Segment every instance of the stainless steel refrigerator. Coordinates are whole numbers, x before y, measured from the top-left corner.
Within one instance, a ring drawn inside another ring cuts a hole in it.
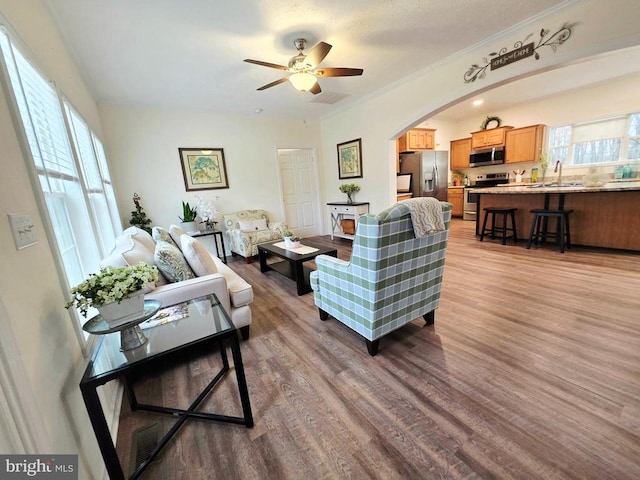
[[[448,173],[448,151],[440,151],[431,150],[417,152],[400,154],[400,173],[412,173],[412,189],[413,197],[427,196],[431,196],[443,201],[447,201]]]

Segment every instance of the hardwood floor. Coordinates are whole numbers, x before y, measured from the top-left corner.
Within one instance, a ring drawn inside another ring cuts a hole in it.
[[[472,222],[452,221],[441,302],[432,328],[419,319],[381,340],[379,355],[370,358],[362,338],[333,319],[321,322],[311,294],[296,296],[294,282],[274,272],[260,274],[258,263],[230,262],[230,266],[254,286],[255,297],[250,339],[241,344],[255,424],[254,429],[189,420],[143,478],[162,479],[474,479],[640,479],[640,254],[574,248],[563,254],[550,247],[526,249],[524,240],[517,246],[475,239]],[[159,377],[157,371],[138,383],[138,400],[185,405],[211,377],[210,369],[220,364],[217,353],[171,367]],[[130,464],[131,433],[156,421],[166,429],[162,416],[130,412],[124,403],[117,447],[125,468]],[[241,415],[233,374],[213,392],[203,408]],[[349,259],[350,241],[320,237],[322,241],[338,246],[339,258]]]

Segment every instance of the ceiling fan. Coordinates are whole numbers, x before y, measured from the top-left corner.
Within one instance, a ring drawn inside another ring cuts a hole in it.
[[[245,59],[245,62],[277,69],[289,72],[287,76],[256,89],[260,91],[288,81],[298,90],[304,93],[308,91],[315,95],[321,92],[320,86],[317,80],[321,77],[333,77],[356,76],[362,75],[364,69],[352,68],[317,68],[327,55],[332,47],[331,45],[324,42],[320,42],[316,45],[305,55],[303,51],[306,47],[307,40],[303,38],[298,38],[293,42],[299,53],[292,57],[289,61],[287,66],[270,63],[257,60]]]

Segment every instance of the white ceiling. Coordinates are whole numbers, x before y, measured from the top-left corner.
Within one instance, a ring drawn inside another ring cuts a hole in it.
[[[369,95],[409,75],[559,4],[565,0],[543,0],[529,1],[495,0],[480,2],[475,0],[102,0],[45,0],[98,102],[250,114],[262,108],[265,115],[281,115],[311,119],[320,117]],[[321,78],[322,94],[300,94],[287,82],[260,92],[255,89],[282,77],[281,71],[242,62],[245,57],[285,65],[296,52],[292,42],[297,36],[308,39],[308,49],[321,40],[334,46],[321,66],[364,68],[363,77]],[[344,97],[334,104],[318,102]]]

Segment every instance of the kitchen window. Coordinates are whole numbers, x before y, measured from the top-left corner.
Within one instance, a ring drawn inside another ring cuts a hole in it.
[[[99,260],[108,254],[105,244],[111,244],[116,235],[121,231],[114,194],[102,144],[86,123],[66,99],[62,100],[53,82],[47,79],[16,46],[6,30],[0,25],[0,57],[8,74],[8,84],[15,100],[18,115],[22,128],[31,164],[29,169],[34,179],[34,188],[39,187],[43,220],[52,236],[52,242],[57,248],[58,265],[62,285],[68,290],[99,269]],[[85,346],[88,335],[80,329],[82,319],[77,311],[70,311],[76,321],[76,328],[81,344]]]
[[[598,164],[625,163],[640,160],[640,113],[632,113],[627,115],[577,124],[549,128],[548,150],[553,162],[561,160],[564,165],[583,166]]]

